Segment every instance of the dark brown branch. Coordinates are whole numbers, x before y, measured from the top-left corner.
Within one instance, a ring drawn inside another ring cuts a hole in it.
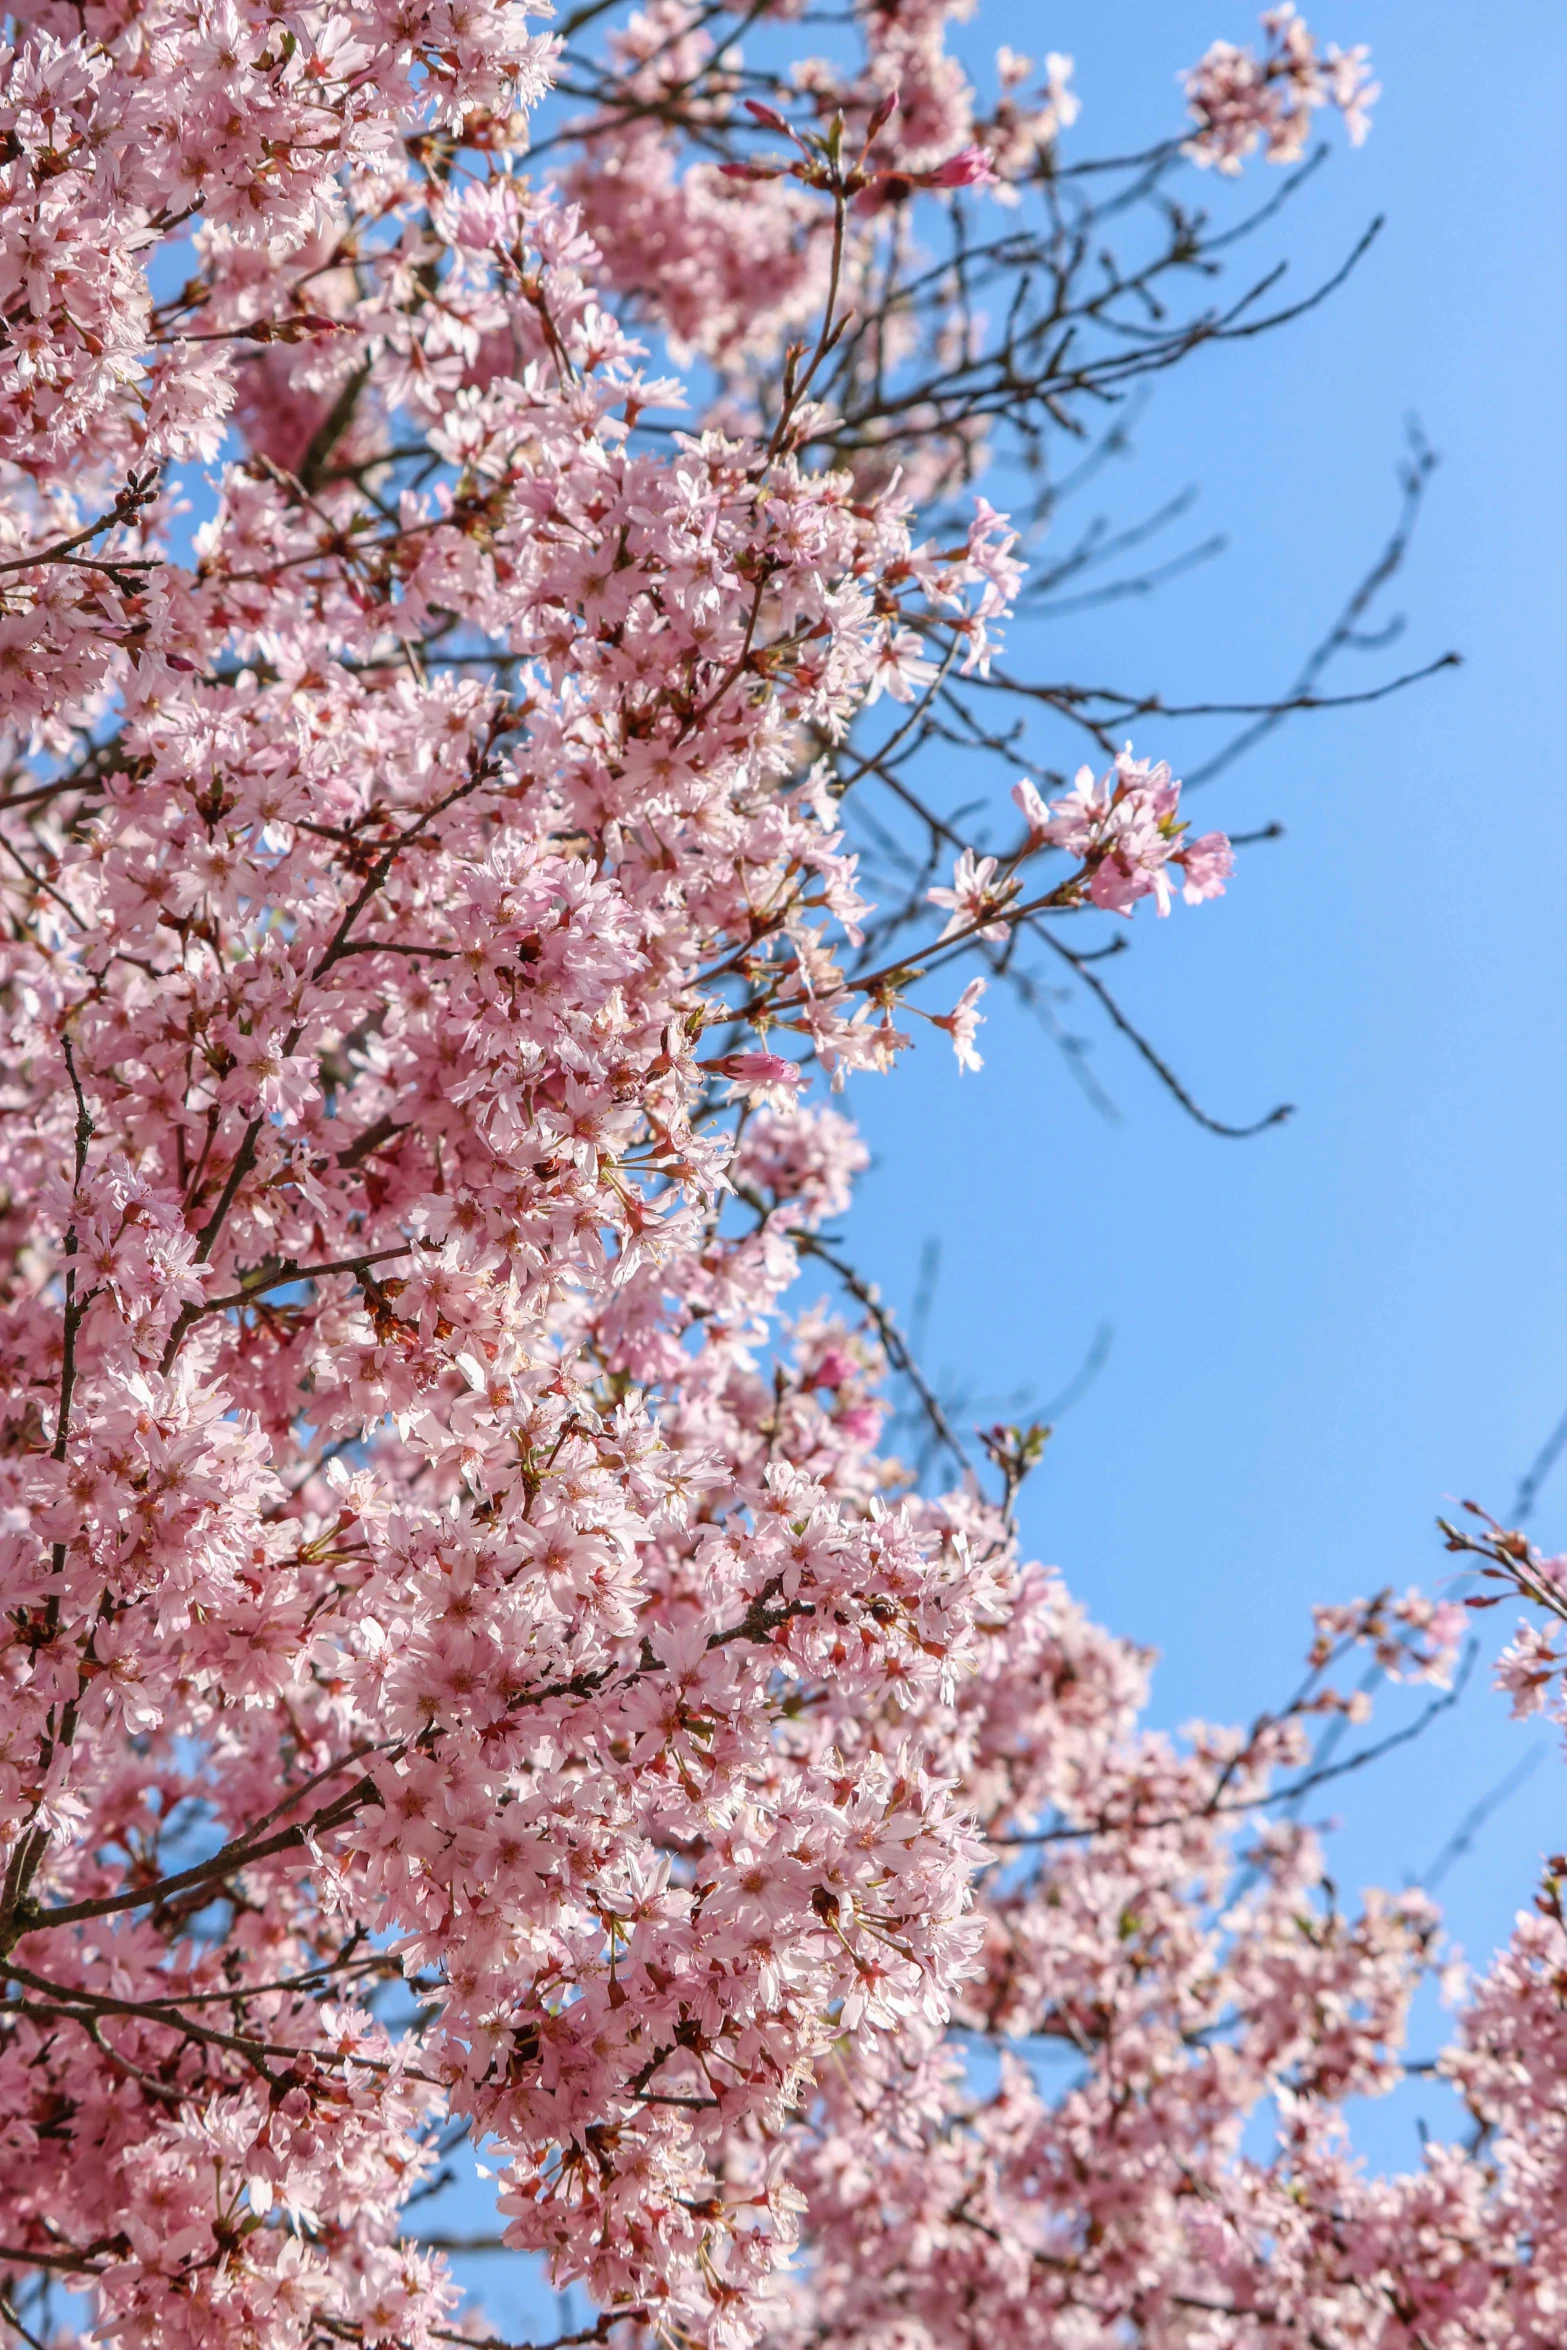
[[[182,2037],[242,2055],[258,2070],[266,2071],[261,2059],[272,2058],[293,2062],[307,2053],[322,2065],[347,2061],[372,2071],[391,2072],[400,2068],[357,2051],[342,2055],[325,2046],[301,2048],[260,2040],[248,2035],[223,2032],[195,2022],[173,2003],[128,2000],[56,1983],[21,1966],[13,1957],[0,1961],[0,1976],[9,1977],[43,1994],[41,2001],[20,2003],[13,2012],[42,2014],[79,2023],[83,2018],[120,2015],[159,2025]],[[440,2086],[435,2076],[409,2070],[405,2076]]]
[[[416,1244],[412,1241],[363,1255],[315,1265],[286,1264],[272,1273],[245,1283],[239,1290],[199,1305],[191,1317],[192,1321],[217,1313],[239,1308],[275,1288],[344,1273],[357,1274],[381,1262],[393,1260],[410,1255]]]
[[[1234,1125],[1214,1118],[1202,1108],[1148,1040],[1129,1019],[1097,973],[1087,967],[1087,961],[1039,925],[1029,925],[1038,938],[1072,967],[1081,981],[1090,989],[1120,1034],[1124,1035],[1184,1111],[1205,1130],[1223,1139],[1249,1139],[1286,1121],[1293,1113],[1293,1104],[1280,1104],[1260,1118],[1246,1125]]]
[[[156,468],[147,478],[131,474],[111,509],[69,538],[0,562],[0,574],[7,574],[66,560],[79,548],[104,531],[133,518],[156,495]],[[89,567],[112,572],[151,568],[154,558],[127,557],[94,562]]]

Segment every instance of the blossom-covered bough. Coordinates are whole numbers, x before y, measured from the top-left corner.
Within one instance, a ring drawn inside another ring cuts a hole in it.
[[[1352,1707],[1334,1677],[1352,1653],[1441,1680],[1455,1611],[1386,1598],[1324,1617],[1303,1689],[1250,1728],[1174,1745],[1137,1728],[1146,1664],[1013,1553],[1011,1504],[1039,1433],[993,1431],[994,1478],[926,1497],[879,1450],[883,1356],[918,1377],[878,1302],[864,1328],[780,1305],[863,1159],[832,1089],[892,1063],[921,1015],[975,1068],[979,959],[997,976],[1071,914],[1218,895],[1230,846],[1185,829],[1172,773],[1124,743],[1158,701],[1015,680],[993,656],[1024,581],[1016,532],[972,487],[984,464],[1031,463],[1029,530],[1056,502],[1044,450],[1140,377],[1285,315],[1262,282],[1227,308],[1171,306],[1222,243],[1168,191],[1192,164],[1295,158],[1321,105],[1363,128],[1366,71],[1275,10],[1260,59],[1220,46],[1193,73],[1187,129],[1115,181],[1160,232],[1125,270],[1101,260],[1099,200],[1056,152],[1075,111],[1066,60],[1001,57],[988,111],[949,52],[941,4],[861,9],[848,62],[803,58],[800,13],[676,4],[543,26],[507,0],[370,0],[302,8],[89,0],[14,12],[0,75],[0,702],[3,706],[5,1389],[0,1511],[0,2326],[7,2340],[280,2350],[487,2338],[418,2220],[444,2146],[487,2142],[505,2239],[588,2292],[597,2336],[717,2345],[1546,2342],[1561,2264],[1555,1910],[1476,1997],[1448,2066],[1489,2133],[1405,2180],[1366,2182],[1334,2136],[1344,2098],[1388,2084],[1435,1920],[1418,1894],[1340,1912],[1288,1802],[1329,1774],[1310,1733]],[[1075,781],[1038,766],[1017,782],[1010,854],[956,836],[909,765],[940,742],[1021,764],[989,695],[1041,700],[1093,755]],[[869,908],[844,822],[878,787],[930,836],[891,903]],[[1065,2089],[1010,2052],[992,2088],[966,2047],[1069,2050]],[[1271,2157],[1241,2141],[1270,2098],[1282,2119]]]

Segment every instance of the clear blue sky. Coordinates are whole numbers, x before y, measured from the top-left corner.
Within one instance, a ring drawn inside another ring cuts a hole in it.
[[[951,1383],[1059,1392],[1105,1322],[1115,1331],[1106,1368],[1063,1425],[1024,1506],[1025,1535],[1109,1624],[1159,1648],[1159,1720],[1242,1717],[1281,1695],[1302,1649],[1311,1602],[1445,1573],[1432,1518],[1457,1493],[1501,1508],[1567,1403],[1567,928],[1567,770],[1562,172],[1567,17],[1555,0],[1495,0],[1481,13],[1445,0],[1312,0],[1307,19],[1329,39],[1370,42],[1385,91],[1367,147],[1336,154],[1274,244],[1303,275],[1334,266],[1376,212],[1388,226],[1357,277],[1324,309],[1276,340],[1196,359],[1162,386],[1101,504],[1125,517],[1192,483],[1201,493],[1187,536],[1227,535],[1228,554],[1160,595],[1012,641],[1016,667],[1159,687],[1177,698],[1250,697],[1280,689],[1391,523],[1405,416],[1416,412],[1443,461],[1396,605],[1410,661],[1459,647],[1466,667],[1389,706],[1300,721],[1204,797],[1201,820],[1242,832],[1279,819],[1287,838],[1249,851],[1223,903],[1137,926],[1137,952],[1116,970],[1121,995],[1216,1114],[1244,1119],[1285,1098],[1299,1106],[1288,1128],[1239,1145],[1192,1128],[1087,1006],[1064,1006],[1121,1118],[1096,1115],[1034,1024],[991,991],[983,1075],[959,1078],[944,1039],[930,1036],[895,1079],[859,1082],[851,1103],[878,1157],[845,1230],[847,1250],[906,1313],[927,1238],[943,1244],[926,1360]],[[1346,1890],[1421,1874],[1472,1803],[1536,1743],[1550,1752],[1441,1887],[1456,1938],[1482,1958],[1529,1895],[1540,1852],[1567,1839],[1567,1785],[1552,1732],[1513,1725],[1480,1684],[1423,1744],[1337,1792],[1336,1872]],[[1078,152],[1123,151],[1179,119],[1175,74],[1217,36],[1248,38],[1253,14],[1230,0],[1060,0],[1048,10],[983,0],[966,44],[1072,52],[1084,106]],[[462,2262],[497,2321],[544,2323],[537,2287],[508,2263]],[[1375,2160],[1415,2160],[1409,2104],[1361,2119]],[[1567,1460],[1539,1511],[1541,1537],[1567,1547]],[[1144,729],[1137,748],[1179,756],[1190,738]],[[950,806],[982,786],[957,768],[942,783]]]

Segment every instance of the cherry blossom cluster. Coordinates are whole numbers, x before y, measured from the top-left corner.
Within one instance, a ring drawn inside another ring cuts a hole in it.
[[[1490,2165],[1440,2150],[1414,2178],[1368,2183],[1336,2136],[1345,2099],[1388,2087],[1437,1923],[1417,1893],[1342,1908],[1292,1804],[1318,1782],[1316,1725],[1356,1714],[1347,1657],[1439,1681],[1452,1667],[1454,1613],[1390,1595],[1322,1615],[1301,1693],[1245,1730],[1141,1728],[1148,1659],[1089,1623],[977,1483],[931,1499],[882,1447],[887,1327],[785,1302],[865,1160],[834,1090],[893,1064],[923,1012],[974,1069],[979,978],[939,1015],[910,1000],[922,973],[1036,921],[1221,894],[1229,843],[1184,830],[1169,768],[1125,753],[1054,798],[1017,786],[1025,838],[1005,862],[964,849],[923,936],[878,950],[844,823],[855,724],[985,673],[1022,577],[1016,534],[982,497],[954,521],[945,423],[830,448],[824,372],[879,271],[917,259],[919,206],[1000,200],[1043,178],[1075,113],[1067,59],[1002,57],[989,113],[947,45],[954,7],[865,7],[850,62],[802,59],[764,96],[714,14],[664,0],[612,27],[589,95],[515,0],[255,7],[232,0],[55,1],[14,15],[0,70],[0,658],[3,1091],[0,1095],[0,2332],[120,2350],[299,2350],[485,2339],[416,2203],[457,2137],[487,2142],[505,2240],[590,2295],[604,2336],[693,2345],[1372,2342],[1400,2350],[1547,2338],[1563,2163],[1549,2075],[1563,1920],[1547,1905],[1474,1996],[1445,2066],[1490,2134]],[[705,406],[662,371],[665,352],[705,369]],[[982,2038],[1003,2050],[995,2086],[963,2054]],[[1271,2107],[1280,2141],[1264,2160],[1246,2125]]]
[[[1159,915],[1167,915],[1173,900],[1172,865],[1181,876],[1181,895],[1191,905],[1223,894],[1234,864],[1229,842],[1221,832],[1210,832],[1190,840],[1178,812],[1181,787],[1166,764],[1134,759],[1129,744],[1106,774],[1096,779],[1090,766],[1080,767],[1069,794],[1045,804],[1033,783],[1024,777],[1012,795],[1028,827],[1030,842],[1058,847],[1080,863],[1087,900],[1103,910],[1129,915],[1140,898],[1152,895]]]
[[[1368,49],[1362,44],[1344,52],[1335,43],[1322,50],[1291,0],[1284,0],[1260,18],[1266,42],[1262,53],[1217,40],[1185,78],[1185,90],[1197,127],[1185,150],[1195,162],[1234,176],[1260,144],[1268,160],[1281,164],[1295,163],[1304,154],[1315,114],[1328,106],[1341,113],[1351,142],[1361,144],[1370,129],[1370,111],[1381,91],[1372,79]]]
[[[978,940],[1004,947],[1020,918],[1082,904],[1128,916],[1142,897],[1152,896],[1159,916],[1168,915],[1173,901],[1172,866],[1181,876],[1182,897],[1192,905],[1222,894],[1234,867],[1228,837],[1213,831],[1190,841],[1178,813],[1180,788],[1166,764],[1135,760],[1129,744],[1109,771],[1098,780],[1089,766],[1080,767],[1071,792],[1046,803],[1030,778],[1020,779],[1011,794],[1027,828],[1020,848],[1005,860],[963,848],[955,861],[951,883],[928,889],[925,899],[948,913],[938,947]],[[984,1066],[974,1046],[986,979],[971,979],[950,1014],[924,1015],[950,1035],[961,1071]],[[1076,867],[1069,880],[1036,897],[1025,896],[1023,866],[1041,849],[1064,850]]]

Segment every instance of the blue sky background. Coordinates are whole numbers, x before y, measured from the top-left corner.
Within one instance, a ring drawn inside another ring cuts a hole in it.
[[[1388,532],[1407,415],[1417,414],[1442,462],[1395,606],[1409,616],[1402,647],[1337,679],[1352,686],[1457,646],[1466,666],[1384,706],[1299,720],[1201,798],[1201,824],[1286,826],[1285,839],[1247,851],[1229,897],[1156,926],[1144,908],[1116,988],[1211,1111],[1238,1120],[1290,1099],[1291,1125],[1243,1144],[1192,1127],[1087,1004],[1062,1004],[1120,1118],[1097,1114],[1035,1023],[991,990],[983,1075],[959,1078],[945,1040],[930,1034],[895,1079],[859,1082],[851,1102],[877,1157],[843,1233],[848,1252],[907,1317],[928,1241],[942,1244],[924,1359],[948,1387],[1051,1396],[1067,1385],[1105,1323],[1115,1334],[1105,1368],[1062,1425],[1024,1504],[1024,1534],[1110,1625],[1160,1649],[1155,1718],[1244,1717],[1286,1691],[1308,1633],[1310,1603],[1445,1574],[1434,1514],[1469,1493],[1502,1510],[1567,1404],[1567,1176],[1564,719],[1563,186],[1559,157],[1567,20],[1555,0],[1493,0],[1483,16],[1446,0],[1317,0],[1308,17],[1326,38],[1370,41],[1385,91],[1367,147],[1335,154],[1273,241],[1303,278],[1332,269],[1377,212],[1388,225],[1362,269],[1326,307],[1277,338],[1197,357],[1163,384],[1096,505],[1124,520],[1195,484],[1186,544],[1222,531],[1228,553],[1154,597],[1012,636],[1015,669],[1158,687],[1177,700],[1277,693]],[[1480,1960],[1529,1896],[1540,1854],[1567,1839],[1567,1787],[1550,1730],[1513,1724],[1481,1679],[1422,1743],[1334,1791],[1336,1873],[1345,1891],[1421,1875],[1473,1803],[1537,1748],[1544,1758],[1441,1886],[1455,1937]],[[1056,0],[1052,7],[982,4],[964,46],[1072,52],[1084,108],[1076,152],[1124,151],[1180,121],[1176,74],[1217,35],[1247,39],[1253,16],[1228,0]],[[1415,2113],[1448,2127],[1440,2092],[1421,2087],[1356,2120],[1373,2161],[1415,2161]],[[498,2322],[546,2324],[540,2287],[513,2263],[462,2262]],[[1567,1461],[1538,1510],[1539,1536],[1567,1547]],[[1192,765],[1202,738],[1147,723],[1136,747]],[[957,764],[933,784],[949,807],[992,785]],[[482,2222],[481,2195],[468,2192],[458,2224]]]

